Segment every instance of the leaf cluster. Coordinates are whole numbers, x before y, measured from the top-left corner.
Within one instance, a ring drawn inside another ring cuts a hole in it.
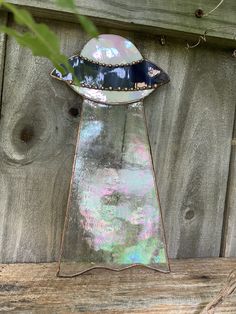
[[[69,63],[67,57],[60,52],[60,43],[59,39],[55,33],[45,24],[36,22],[30,13],[26,10],[17,8],[16,6],[6,2],[4,0],[0,0],[0,5],[12,13],[17,24],[23,26],[27,28],[27,32],[20,32],[12,27],[6,26],[1,26],[0,31],[6,33],[6,34],[15,38],[19,45],[29,48],[34,56],[44,57],[50,60],[57,69],[64,75],[69,72],[73,73],[73,69]],[[70,9],[78,18],[82,26],[88,34],[89,33],[93,37],[98,35],[96,28],[92,22],[87,18],[79,14],[73,0],[55,0],[58,5],[62,7],[66,7]],[[63,68],[62,63],[64,66]]]

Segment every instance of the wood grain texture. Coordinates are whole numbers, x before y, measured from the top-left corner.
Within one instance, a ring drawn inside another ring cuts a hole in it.
[[[117,273],[106,271],[92,271],[83,276],[71,279],[61,279],[55,277],[56,263],[44,264],[30,264],[0,265],[0,309],[1,313],[95,313],[117,313],[182,314],[200,314],[202,310],[223,287],[231,270],[236,268],[236,259],[200,259],[196,260],[171,260],[172,274],[162,274],[141,268],[137,268]],[[215,314],[236,313],[236,292],[216,308]]]
[[[230,163],[230,167],[228,183],[227,190],[226,207],[224,223],[224,234],[222,244],[222,256],[228,257],[229,256],[236,256],[236,148],[235,144],[236,132],[236,121],[235,123],[232,143],[232,147]]]
[[[2,96],[2,92],[3,76],[4,72],[5,58],[5,50],[6,40],[6,36],[4,33],[0,33],[0,96],[1,94]],[[0,12],[0,24],[2,25],[6,24],[7,20],[7,13]],[[0,99],[0,111],[1,111],[1,100]],[[1,99],[1,95],[0,97],[0,98]]]
[[[227,49],[217,49],[202,47],[189,51],[178,41],[167,41],[166,46],[161,46],[154,35],[100,28],[100,32],[119,34],[128,38],[136,44],[144,56],[161,66],[170,75],[171,83],[162,87],[147,99],[145,103],[159,189],[170,256],[174,257],[219,256],[220,248],[226,187],[227,181],[236,92],[234,76],[235,61]],[[14,40],[9,39],[7,45],[7,53],[4,84],[0,142],[0,195],[0,262],[36,262],[53,261],[57,259],[66,205],[79,119],[69,115],[68,110],[72,107],[79,107],[81,100],[74,92],[60,82],[49,78],[48,74],[52,67],[46,59],[34,58],[29,51],[18,47]],[[57,22],[49,23],[62,40],[62,49],[68,56],[81,49],[88,38],[79,28],[77,24]]]
[[[170,255],[172,257],[199,257],[218,256],[220,251],[220,243],[230,155],[236,93],[236,86],[233,76],[235,69],[235,62],[225,50],[199,49],[189,52],[176,43],[159,48],[154,41],[143,39],[139,46],[145,47],[145,56],[156,62],[166,70],[172,80],[166,87],[160,88],[155,95],[151,95],[146,101],[146,105],[152,148],[155,162],[157,177],[164,217]]]
[[[7,262],[25,261],[30,262],[55,260],[59,247],[69,184],[77,129],[79,120],[68,113],[71,107],[79,109],[81,99],[67,88],[49,77],[49,72],[53,67],[47,60],[40,58],[34,58],[28,50],[20,48],[13,39],[9,39],[7,43],[7,53],[5,69],[1,127],[0,195],[0,260]],[[71,25],[64,26],[55,22],[52,26],[57,32],[61,38],[64,52],[69,54],[76,48],[80,47],[80,40],[84,42],[82,34],[78,37],[78,30]],[[73,42],[67,39],[73,37]]]
[[[89,16],[97,23],[107,26],[137,30],[142,30],[160,34],[170,34],[180,36],[203,34],[208,29],[208,38],[216,39],[235,47],[236,43],[235,41],[236,23],[235,19],[236,5],[234,0],[226,1],[215,11],[210,15],[203,18],[195,18],[195,11],[200,8],[206,13],[215,8],[218,3],[217,1],[191,0],[170,0],[166,1],[146,0],[135,0],[130,1],[122,0],[96,0],[96,6],[93,0],[76,0],[77,6],[81,14]],[[53,0],[11,0],[8,2],[30,9],[34,14],[42,17],[60,19],[69,21],[75,21],[75,18],[68,9],[64,9],[58,8]]]

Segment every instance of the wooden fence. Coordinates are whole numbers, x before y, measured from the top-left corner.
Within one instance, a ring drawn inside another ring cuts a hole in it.
[[[162,67],[170,76],[171,82],[148,98],[145,103],[159,189],[170,256],[176,258],[201,257],[236,256],[236,157],[234,131],[236,96],[236,82],[235,78],[236,60],[232,55],[236,45],[235,37],[236,21],[235,17],[236,7],[234,0],[226,1],[210,15],[197,19],[193,13],[201,7],[206,13],[216,6],[216,1],[172,0],[167,1],[143,0],[130,1],[120,0],[83,0],[78,1],[80,12],[89,16],[97,23],[100,33],[110,33],[119,34],[133,41],[144,56]],[[15,41],[1,34],[0,43],[1,126],[0,141],[0,262],[45,262],[57,260],[65,212],[80,110],[82,99],[71,90],[48,76],[52,66],[46,59],[33,57],[29,51],[19,47]],[[10,2],[29,9],[39,20],[48,24],[60,37],[62,45],[62,51],[69,56],[80,50],[89,38],[81,29],[70,12],[66,10],[59,10],[52,0],[14,0]],[[205,30],[209,30],[206,43],[202,43],[193,49],[186,49],[186,43],[195,43]],[[14,25],[12,18],[7,12],[1,12],[1,22]]]

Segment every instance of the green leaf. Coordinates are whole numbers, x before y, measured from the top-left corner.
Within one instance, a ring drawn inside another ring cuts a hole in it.
[[[77,17],[81,25],[86,32],[92,37],[97,37],[99,33],[98,32],[96,27],[92,21],[86,17],[81,15],[80,15],[74,2],[74,0],[55,0],[56,2],[59,6],[68,8],[72,10],[75,15],[77,15]]]
[[[76,6],[75,5],[74,0],[56,0],[56,2],[59,6],[64,7],[66,7],[73,10],[76,10]]]
[[[20,25],[27,27],[29,31],[22,33],[12,28],[4,26],[0,27],[0,31],[5,33],[15,38],[20,45],[29,48],[32,52],[34,56],[44,57],[50,60],[57,69],[64,75],[69,72],[74,74],[74,70],[70,63],[65,55],[61,54],[60,49],[60,43],[58,38],[56,34],[49,29],[48,26],[42,23],[37,23],[33,18],[29,12],[23,9],[19,9],[13,5],[0,0],[0,4],[4,6],[14,14],[15,21]],[[76,84],[80,84],[78,80],[73,74],[73,78]],[[63,63],[64,67],[61,66]]]
[[[19,9],[17,8],[13,5],[12,4],[3,2],[3,5],[14,14],[15,21],[20,25],[30,25],[34,24],[34,22],[33,18],[29,12],[23,9]]]
[[[15,6],[8,3],[4,3],[4,6],[10,10],[14,15],[15,21],[19,24],[28,27],[39,41],[41,41],[41,43],[44,47],[42,48],[45,48],[53,53],[55,50],[59,51],[60,47],[59,40],[54,32],[53,32],[44,24],[35,22],[33,18],[29,12],[23,9],[17,9]]]
[[[53,51],[46,46],[42,44],[41,40],[30,32],[20,33],[13,29],[5,26],[1,26],[3,27],[0,27],[0,31],[5,33],[15,38],[18,43],[22,46],[29,48],[32,52],[34,56],[46,57],[47,58],[53,63],[55,67],[63,73],[65,72],[65,69],[60,65],[64,63],[67,68],[67,62],[68,64],[67,57],[62,55],[58,50]]]
[[[86,17],[82,15],[78,15],[79,20],[81,24],[81,25],[86,32],[93,37],[97,37],[99,33],[98,32],[96,27],[92,21]]]

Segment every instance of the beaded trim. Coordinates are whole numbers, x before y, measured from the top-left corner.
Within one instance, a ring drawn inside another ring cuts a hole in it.
[[[120,88],[122,87],[114,88],[110,87],[106,88],[102,87],[100,88],[96,86],[89,85],[82,83],[81,83],[79,87],[82,87],[92,89],[99,90],[116,91],[137,91],[150,89],[154,89],[158,87],[163,84],[163,83],[151,85],[146,86],[142,87],[132,88]],[[73,84],[72,82],[71,84]]]
[[[75,57],[79,57],[81,59],[85,61],[92,62],[90,63],[95,64],[103,66],[112,67],[110,68],[115,67],[123,67],[132,65],[140,63],[144,61],[144,59],[141,59],[137,61],[135,61],[128,63],[117,64],[113,65],[114,64],[109,64],[103,63],[89,59],[80,55],[75,55],[68,58],[71,60]]]

